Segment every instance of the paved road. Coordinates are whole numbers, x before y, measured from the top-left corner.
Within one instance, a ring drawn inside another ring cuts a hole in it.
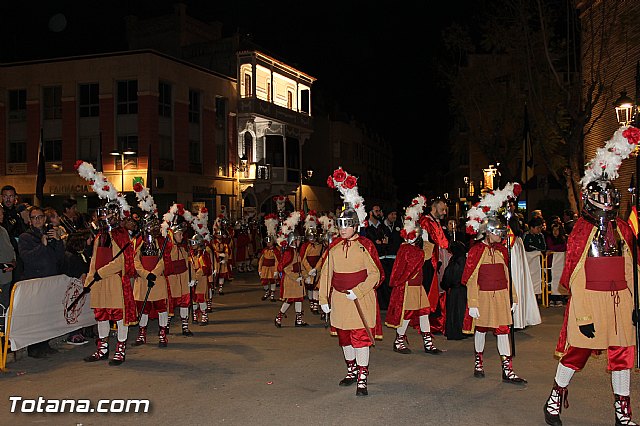
[[[515,371],[530,382],[525,388],[502,383],[500,365],[494,338],[488,336],[485,357],[486,379],[473,378],[473,340],[450,341],[436,335],[436,345],[448,351],[438,357],[421,352],[421,339],[417,332],[410,330],[408,334],[414,353],[404,356],[392,351],[393,330],[385,328],[385,339],[372,348],[368,397],[355,397],[355,387],[337,387],[345,369],[337,339],[328,334],[317,316],[305,315],[310,327],[295,329],[293,307],[281,330],[274,327],[272,320],[281,304],[259,301],[262,293],[255,275],[241,274],[216,301],[209,326],[193,326],[194,338],[179,336],[179,325],[174,321],[168,349],[156,347],[157,324],[150,324],[149,342],[146,346],[127,349],[127,361],[117,368],[104,362],[89,364],[81,360],[95,349],[92,344],[78,347],[60,344],[60,353],[45,359],[26,358],[9,365],[10,371],[0,377],[0,424],[106,425],[117,424],[153,425],[160,424],[208,425],[212,424],[311,425],[374,424],[470,425],[544,425],[542,406],[552,386],[557,362],[552,356],[562,317],[561,308],[542,309],[543,324],[517,332],[517,351],[514,363]],[[609,375],[605,371],[606,359],[591,359],[585,371],[576,375],[570,387],[570,407],[563,412],[564,425],[593,425],[612,424],[614,417]],[[95,403],[100,399],[150,399],[151,411],[145,414],[51,414],[11,414],[9,396],[36,399],[41,396],[49,400],[67,398],[90,399]],[[638,378],[635,372],[632,377],[633,407],[638,414]],[[129,338],[131,343],[138,328],[131,328]]]

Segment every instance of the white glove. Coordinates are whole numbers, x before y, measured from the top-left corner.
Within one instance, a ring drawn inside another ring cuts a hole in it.
[[[347,299],[352,300],[352,301],[357,299],[357,295],[350,289],[351,290],[347,290],[347,296],[346,294]]]
[[[219,254],[218,256],[222,258],[226,257],[226,254],[224,253],[219,253]]]
[[[476,307],[472,307],[474,308],[469,308],[469,314],[472,318],[476,319],[480,317],[479,309]]]
[[[307,284],[311,284],[312,282],[311,277],[307,277],[305,280],[306,285]]]
[[[317,270],[314,268],[310,270],[308,274],[313,277],[315,277],[317,274]]]
[[[511,312],[514,313],[517,308],[517,303],[513,303],[511,308]]]
[[[303,279],[303,277],[299,276],[296,280],[296,281],[301,283]]]
[[[212,275],[216,275],[217,273],[217,271],[215,270],[213,270]]]
[[[328,304],[323,304],[320,306],[322,310],[325,314],[329,314],[331,311],[331,309]]]
[[[274,278],[279,278],[279,272],[277,271],[275,272],[274,273]]]
[[[220,264],[225,264],[226,262],[223,258],[221,261],[220,259]]]
[[[189,283],[189,287],[193,287],[197,285],[197,281],[195,280],[191,280]]]

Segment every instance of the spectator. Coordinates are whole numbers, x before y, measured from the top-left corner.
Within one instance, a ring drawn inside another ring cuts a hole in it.
[[[64,226],[61,218],[55,209],[51,207],[46,207],[44,211],[46,217],[47,225],[50,225],[51,228],[54,229],[60,238],[65,244],[69,234],[69,233]]]
[[[400,235],[400,231],[402,226],[397,220],[397,215],[398,209],[394,206],[387,206],[384,211],[385,218],[382,227],[385,236],[386,246],[385,254],[379,256],[385,274],[385,278],[381,285],[377,288],[380,309],[384,310],[388,309],[389,302],[391,297],[391,289],[389,285],[391,274],[398,250],[404,239]]]
[[[63,200],[62,209],[63,207],[62,214],[60,218],[61,225],[62,225],[68,234],[79,231],[81,231],[88,228],[88,224],[86,223],[85,219],[81,213],[77,209],[77,200],[70,198]]]
[[[514,199],[508,201],[507,205],[508,213],[511,214],[508,225],[516,237],[522,237],[525,231],[524,216],[518,212],[517,201]]]
[[[26,231],[27,227],[20,214],[21,212],[16,204],[17,200],[17,195],[14,187],[10,185],[5,185],[0,191],[2,199],[2,206],[4,213],[4,217],[1,225],[6,229],[15,252],[17,254],[16,265],[13,275],[13,283],[21,279],[22,267],[22,263],[19,252],[18,245],[19,236]]]
[[[542,232],[544,223],[543,218],[536,216],[529,221],[529,230],[524,235],[523,241],[526,252],[537,251],[546,251],[546,244],[544,236]]]
[[[0,265],[1,269],[0,276],[0,303],[6,308],[8,307],[10,299],[13,270],[16,264],[16,255],[13,247],[11,244],[7,230],[0,226]],[[4,210],[0,208],[0,224],[3,220]],[[3,265],[9,265],[8,267],[4,267]]]
[[[24,270],[23,279],[42,278],[60,274],[60,268],[64,254],[64,246],[55,230],[45,228],[45,215],[42,209],[38,207],[29,207],[29,214],[31,225],[29,229],[19,236],[19,254],[24,264]],[[28,346],[28,355],[37,358],[41,358],[49,354],[58,352],[49,346],[49,342],[45,341],[32,345]]]
[[[369,226],[364,228],[365,236],[373,242],[379,256],[382,256],[386,254],[387,239],[382,227],[383,213],[379,205],[373,205],[371,210],[369,212],[368,222]]]
[[[458,229],[458,222],[454,219],[448,219],[446,227],[445,235],[450,244],[456,241],[465,243],[465,234]]]
[[[549,233],[546,237],[546,246],[548,250],[555,252],[566,252],[567,248],[567,238],[562,223],[552,223],[550,228],[551,228]],[[549,295],[549,306],[563,306],[563,301],[565,300],[565,296],[558,294],[552,294]],[[553,254],[548,254],[548,268],[552,268],[553,264]]]
[[[87,231],[81,231],[72,233],[68,235],[64,256],[62,264],[61,273],[73,278],[77,278],[84,284],[89,268],[90,258],[87,254],[87,247],[91,247],[92,243],[91,234]],[[89,342],[83,333],[83,329],[79,329],[69,333],[65,342],[72,345],[82,345]],[[92,327],[84,327],[86,334],[90,335]]]

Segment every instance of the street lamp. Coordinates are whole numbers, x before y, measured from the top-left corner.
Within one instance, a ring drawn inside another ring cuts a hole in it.
[[[119,156],[121,160],[121,192],[123,193],[125,192],[124,185],[124,178],[125,156],[128,155],[136,155],[136,151],[133,150],[129,148],[126,149],[122,151],[115,150],[110,152],[110,155],[115,156]]]

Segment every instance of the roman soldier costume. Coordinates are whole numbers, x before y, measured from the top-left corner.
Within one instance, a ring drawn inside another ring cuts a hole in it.
[[[318,272],[321,268],[320,260],[324,251],[324,247],[322,243],[318,241],[317,234],[317,219],[316,212],[312,210],[306,215],[304,224],[306,241],[300,248],[300,254],[303,274],[309,302],[311,314],[319,314],[320,309],[318,301],[319,297],[318,285],[317,280]]]
[[[468,213],[467,229],[471,232],[477,232],[476,239],[481,241],[472,246],[469,251],[461,282],[467,286],[467,299],[469,315],[473,319],[471,327],[467,327],[466,333],[474,333],[475,355],[474,377],[484,378],[483,355],[487,331],[492,331],[497,337],[498,349],[502,364],[502,382],[517,384],[524,384],[528,382],[514,373],[512,366],[511,344],[509,340],[510,326],[512,322],[512,313],[518,301],[516,291],[509,281],[509,254],[503,240],[507,231],[506,221],[496,212],[508,198],[514,198],[514,187],[519,188],[518,184],[509,183],[503,190],[497,190],[485,196],[478,206],[471,208]]]
[[[264,301],[269,298],[272,303],[276,301],[275,291],[276,289],[276,280],[279,279],[278,263],[280,255],[280,251],[275,246],[277,223],[277,218],[275,214],[270,214],[265,217],[265,225],[267,229],[267,235],[265,238],[266,247],[261,251],[258,263],[258,270],[261,284],[265,292],[260,300]]]
[[[98,324],[98,337],[96,341],[96,351],[83,360],[90,362],[109,359],[109,341],[110,321],[115,322],[117,327],[117,344],[113,359],[109,361],[109,365],[120,365],[125,361],[126,343],[128,332],[128,326],[137,323],[136,308],[131,283],[136,273],[134,265],[134,251],[130,233],[120,223],[121,219],[129,217],[129,207],[124,197],[118,193],[109,181],[89,163],[78,161],[75,166],[80,176],[89,181],[100,198],[110,200],[97,211],[99,230],[94,242],[90,265],[84,287],[91,286],[91,306]]]
[[[406,332],[410,324],[419,330],[422,337],[425,352],[431,354],[439,354],[443,352],[434,345],[429,321],[430,303],[422,283],[423,279],[423,265],[426,260],[431,260],[434,245],[428,241],[423,241],[423,249],[416,245],[421,229],[418,225],[427,201],[424,196],[420,195],[412,200],[412,204],[405,209],[404,226],[400,233],[406,242],[401,244],[396,256],[389,283],[392,290],[385,323],[388,326],[396,329],[396,337],[393,344],[393,351],[403,354],[412,353],[407,345]]]
[[[633,315],[634,310],[633,261],[633,232],[628,224],[618,217],[620,194],[610,181],[609,176],[615,177],[621,162],[636,147],[640,138],[640,130],[630,126],[622,126],[614,136],[587,166],[582,182],[583,205],[582,216],[575,224],[568,241],[565,265],[560,281],[570,292],[570,299],[566,306],[563,326],[555,353],[560,357],[551,393],[544,406],[545,421],[550,425],[562,425],[560,416],[563,405],[567,408],[567,388],[575,372],[584,368],[591,354],[606,351],[608,360],[607,370],[611,372],[611,380],[614,397],[615,425],[637,425],[632,420],[630,393],[631,370],[634,364],[635,334],[634,326],[638,320]]]

